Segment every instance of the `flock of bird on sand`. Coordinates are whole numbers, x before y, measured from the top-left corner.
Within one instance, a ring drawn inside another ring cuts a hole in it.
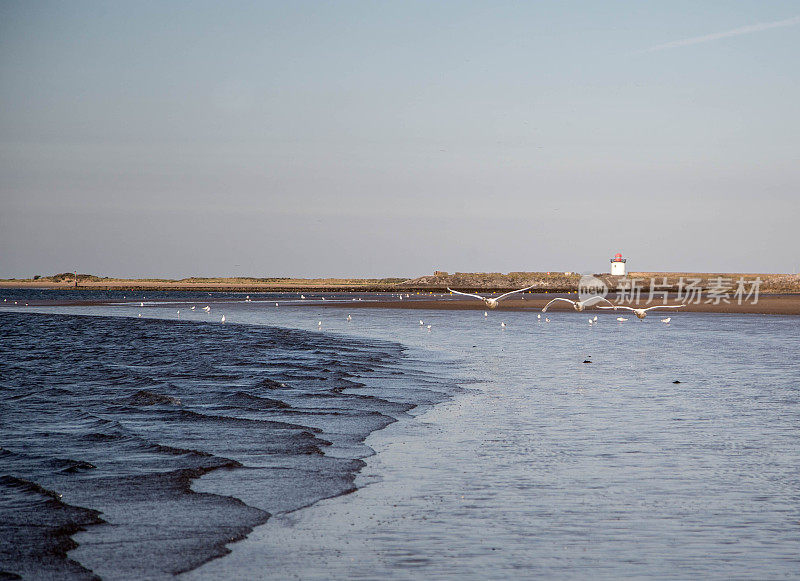
[[[596,305],[600,309],[616,311],[620,309],[630,311],[638,318],[643,321],[649,311],[656,309],[674,309],[684,307],[684,304],[672,305],[658,305],[645,308],[637,308],[621,305],[615,305],[603,297],[596,295],[582,300],[575,301],[567,298],[558,297],[551,300],[541,309],[545,314],[550,306],[559,301],[571,304],[575,311],[581,312]],[[447,288],[451,294],[460,295],[478,299],[484,302],[488,309],[496,309],[500,301],[512,295],[530,290],[533,286],[532,286],[505,293],[497,297],[491,297],[470,293],[466,293]],[[589,317],[589,325],[592,326],[598,322],[598,316]],[[426,327],[429,331],[433,325],[425,325],[424,320],[419,320],[420,327]],[[670,324],[671,316],[660,320],[663,324]],[[211,313],[211,307],[207,305],[201,309],[207,313]],[[620,316],[615,319],[620,322],[624,322],[629,319]],[[223,313],[220,322],[225,324],[226,318]],[[300,294],[301,300],[306,300],[305,294]],[[322,329],[322,321],[318,321],[318,328]],[[249,294],[244,302],[251,302]],[[352,316],[348,314],[347,321],[352,321]],[[194,311],[197,306],[191,306],[189,310]],[[537,319],[541,322],[541,314],[537,314]],[[506,328],[505,322],[501,322],[501,327]],[[488,318],[488,312],[484,311],[484,316]],[[545,317],[545,322],[550,322],[549,318]],[[353,298],[353,302],[362,300]],[[276,302],[274,306],[278,307],[280,303]],[[180,318],[180,309],[176,315]],[[403,300],[403,293],[398,296]],[[140,306],[144,306],[144,302],[140,302]],[[607,305],[601,305],[597,303],[607,303]],[[410,297],[406,294],[406,298]]]

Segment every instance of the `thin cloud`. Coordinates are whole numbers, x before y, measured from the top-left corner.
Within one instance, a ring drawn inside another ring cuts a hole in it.
[[[800,24],[800,16],[796,16],[788,19],[778,21],[749,25],[723,32],[715,33],[666,43],[658,45],[643,50],[640,52],[650,52],[687,46],[714,41],[720,39],[741,35],[754,33],[776,28],[792,26]]]

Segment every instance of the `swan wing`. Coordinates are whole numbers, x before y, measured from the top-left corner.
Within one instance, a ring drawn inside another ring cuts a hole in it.
[[[572,300],[564,298],[558,297],[559,298],[555,298],[548,302],[542,310],[542,312],[546,312],[550,305],[557,301],[562,301],[567,302],[573,305],[576,304]]]
[[[679,305],[659,305],[651,307],[644,309],[644,311],[648,311],[653,309],[674,308],[680,308],[686,306],[685,304],[681,304]]]
[[[451,292],[452,293],[470,297],[477,298],[484,301],[484,297],[481,296],[476,294],[466,293],[461,292],[453,290],[448,287],[447,290]]]
[[[600,296],[592,296],[583,301],[585,306],[589,306],[593,305],[598,302],[603,301],[607,303],[612,307],[616,308],[615,305],[605,298]],[[609,308],[607,307],[601,307],[604,308]]]
[[[517,293],[523,292],[530,289],[534,287],[536,285],[531,285],[531,286],[516,290],[509,292],[506,293],[498,297],[497,298],[498,301],[510,295]]]

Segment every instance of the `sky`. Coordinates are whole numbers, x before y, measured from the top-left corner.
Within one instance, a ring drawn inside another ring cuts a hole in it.
[[[265,2],[33,2],[0,0],[0,279],[76,271],[104,276],[181,278],[191,276],[419,276],[437,270],[468,272],[548,271],[605,272],[615,252],[626,255],[630,271],[798,272],[797,233],[800,211],[800,3],[775,1],[553,2]]]

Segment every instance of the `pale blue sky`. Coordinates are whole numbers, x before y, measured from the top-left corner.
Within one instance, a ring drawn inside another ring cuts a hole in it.
[[[800,2],[231,2],[5,2],[0,2],[0,278],[73,270],[116,276],[254,275],[351,276],[419,275],[433,271],[606,270],[612,253],[622,250],[634,270],[796,271],[800,265],[795,234],[800,213]]]

